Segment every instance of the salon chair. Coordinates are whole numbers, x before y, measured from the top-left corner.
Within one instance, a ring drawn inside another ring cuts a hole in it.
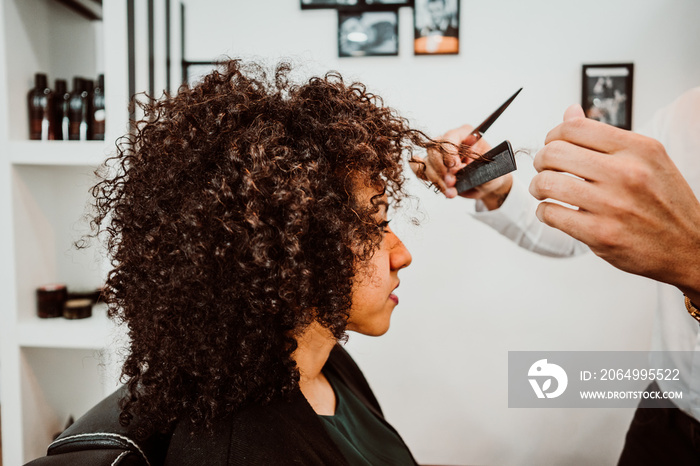
[[[174,434],[158,434],[139,441],[133,433],[139,421],[134,418],[127,428],[119,424],[119,401],[125,393],[126,388],[122,387],[95,406],[58,436],[54,442],[49,445],[47,455],[29,462],[24,466],[163,466],[169,449],[172,437],[176,452],[174,456],[177,464],[182,460],[186,464],[195,464],[206,465],[209,459],[218,458],[214,463],[223,464],[218,455],[204,447],[195,448],[189,453],[183,455],[188,446],[197,445],[197,441],[192,442],[182,430],[176,428]],[[222,454],[226,457],[226,452],[217,452]]]
[[[95,406],[58,436],[54,442],[48,447],[47,456],[28,462],[27,466],[163,466],[170,441],[170,435],[158,434],[138,441],[133,434],[139,420],[135,420],[126,428],[119,423],[119,400],[124,394],[125,389],[121,388]]]

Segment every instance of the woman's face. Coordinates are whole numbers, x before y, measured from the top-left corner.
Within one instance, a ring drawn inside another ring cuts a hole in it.
[[[405,246],[388,225],[387,218],[387,211],[388,203],[385,195],[379,203],[380,208],[375,218],[378,224],[384,224],[384,232],[380,245],[371,258],[360,266],[354,278],[352,293],[352,302],[347,329],[366,335],[377,336],[384,334],[389,329],[391,313],[399,301],[394,291],[399,285],[398,271],[411,263],[411,255]],[[369,203],[376,191],[370,188],[361,188],[358,197],[360,201]]]

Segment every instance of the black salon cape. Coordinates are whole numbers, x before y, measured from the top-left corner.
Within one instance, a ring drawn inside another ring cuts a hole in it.
[[[300,390],[295,390],[290,401],[277,401],[265,406],[254,406],[248,407],[216,423],[213,434],[189,435],[190,427],[182,423],[175,429],[164,466],[303,465],[349,465]],[[363,374],[350,356],[339,344],[331,352],[323,371],[333,371],[363,403],[372,412],[393,431],[396,432],[384,419],[381,409]]]

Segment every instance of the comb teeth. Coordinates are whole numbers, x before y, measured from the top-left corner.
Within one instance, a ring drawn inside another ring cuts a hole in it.
[[[458,172],[456,175],[457,180],[455,186],[458,192],[461,193],[504,175],[517,169],[513,151],[509,141],[505,141],[483,155],[482,158],[469,164]]]

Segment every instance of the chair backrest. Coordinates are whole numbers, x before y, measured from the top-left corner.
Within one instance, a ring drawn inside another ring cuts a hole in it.
[[[163,466],[171,435],[157,434],[138,441],[132,433],[138,424],[138,420],[134,420],[126,428],[119,423],[119,401],[125,394],[123,387],[103,400],[68,428],[48,447],[47,456],[32,461],[25,466],[104,466]]]

